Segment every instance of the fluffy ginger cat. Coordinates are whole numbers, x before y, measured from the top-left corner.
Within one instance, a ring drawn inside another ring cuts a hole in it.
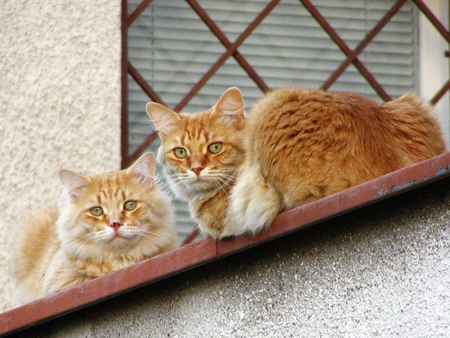
[[[244,118],[242,95],[238,88],[230,88],[222,95],[217,104],[207,111],[191,114],[178,114],[156,103],[147,103],[147,111],[156,126],[162,141],[157,158],[163,165],[172,188],[179,196],[189,200],[192,216],[198,219],[200,229],[205,233],[216,238],[236,236],[249,232],[255,234],[271,224],[278,212],[313,201],[406,166],[435,156],[444,152],[445,148],[440,127],[429,106],[413,94],[407,94],[395,100],[380,104],[354,93],[335,93],[319,90],[295,88],[276,89],[254,104],[248,118]]]
[[[128,169],[94,176],[87,176],[62,169],[59,174],[65,189],[60,199],[59,213],[54,209],[48,207],[37,214],[31,215],[18,232],[19,237],[14,252],[13,263],[13,273],[17,283],[16,297],[18,303],[25,303],[60,291],[180,246],[178,234],[174,224],[169,199],[154,183],[155,161],[153,153],[146,153]]]

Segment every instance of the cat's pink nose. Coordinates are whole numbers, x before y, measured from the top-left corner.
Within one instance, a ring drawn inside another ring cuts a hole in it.
[[[109,226],[116,232],[118,231],[118,229],[123,225],[119,222],[111,222]]]
[[[195,168],[191,168],[191,169],[197,176],[198,177],[199,177],[201,172],[204,168],[205,167],[193,167]]]

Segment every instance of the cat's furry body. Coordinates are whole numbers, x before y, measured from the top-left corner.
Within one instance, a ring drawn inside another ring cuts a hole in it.
[[[390,172],[437,155],[446,151],[439,125],[429,106],[413,94],[407,94],[395,100],[380,104],[359,95],[351,93],[327,93],[319,90],[299,89],[280,89],[273,91],[254,105],[246,125],[247,137],[246,142],[247,156],[240,170],[230,201],[226,228],[221,236],[234,236],[248,232],[256,233],[271,223],[278,212],[313,201]]]
[[[224,220],[221,229],[211,234],[217,238],[240,235],[247,232],[256,233],[271,223],[278,212],[307,203],[444,152],[445,148],[439,125],[429,106],[413,94],[407,94],[395,100],[380,104],[359,95],[351,93],[332,93],[311,89],[287,88],[272,91],[254,105],[241,135],[245,146],[245,159],[236,168],[236,177],[229,201],[226,214],[217,214],[216,219]],[[200,219],[200,229],[211,235],[209,228],[214,224],[202,224]]]
[[[86,176],[63,170],[59,173],[65,189],[60,199],[59,211],[49,207],[43,208],[40,213],[30,215],[19,231],[13,259],[13,273],[17,283],[16,296],[18,303],[25,303],[60,291],[177,247],[179,242],[168,197],[158,188],[154,181],[154,154],[146,153],[133,166],[126,170],[93,176]]]

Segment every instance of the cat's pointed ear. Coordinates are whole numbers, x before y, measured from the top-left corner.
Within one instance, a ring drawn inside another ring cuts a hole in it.
[[[244,106],[242,94],[240,90],[236,87],[231,87],[223,93],[217,103],[213,108],[211,115],[212,117],[215,116],[224,123],[234,125],[237,129],[242,129],[244,125]]]
[[[158,103],[153,102],[149,102],[146,106],[146,110],[149,116],[155,125],[158,131],[163,134],[168,134],[173,127],[181,120],[178,114],[166,107]]]
[[[67,170],[63,169],[59,171],[59,176],[66,190],[69,195],[72,202],[76,202],[83,193],[90,179],[89,177]]]
[[[131,167],[126,170],[126,173],[138,179],[144,186],[148,187],[152,185],[154,180],[155,172],[155,155],[151,152],[147,152],[138,159]]]

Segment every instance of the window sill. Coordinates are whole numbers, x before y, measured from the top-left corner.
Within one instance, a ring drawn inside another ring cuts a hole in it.
[[[208,238],[199,240],[153,258],[141,262],[59,293],[10,310],[0,314],[0,337],[38,324],[101,301],[207,263],[285,235],[297,230],[313,225],[337,216],[432,182],[450,176],[450,152],[396,171],[311,203],[279,214],[269,229],[255,236],[243,236],[238,238],[216,241]]]

